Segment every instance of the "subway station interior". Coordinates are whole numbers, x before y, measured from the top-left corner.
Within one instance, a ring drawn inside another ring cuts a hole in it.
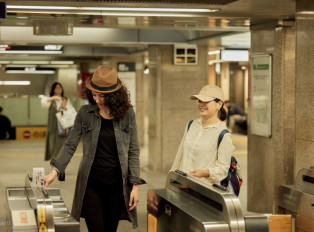
[[[134,229],[129,221],[119,221],[118,232],[180,232],[184,231],[251,232],[314,232],[314,106],[311,102],[314,97],[314,1],[310,0],[76,0],[34,0],[30,1],[0,0],[0,105],[3,109],[2,114],[11,120],[11,128],[6,138],[0,141],[0,232],[17,231],[88,231],[84,218],[76,222],[70,215],[78,169],[83,155],[83,150],[81,142],[66,170],[66,181],[56,181],[47,189],[33,186],[34,168],[44,168],[46,175],[51,171],[50,164],[44,158],[48,111],[41,107],[41,99],[49,94],[51,85],[56,81],[62,83],[66,95],[76,110],[89,103],[84,96],[85,82],[94,72],[99,65],[109,65],[115,67],[119,77],[129,89],[131,101],[135,109],[140,150],[140,166],[141,176],[147,183],[139,187],[140,199],[137,209],[138,227]],[[243,181],[239,196],[235,196],[232,192],[204,186],[195,179],[170,170],[188,122],[200,117],[195,102],[190,100],[190,96],[196,94],[205,85],[220,85],[226,99],[238,105],[244,110],[247,120],[247,127],[237,126],[230,131],[235,149],[233,155],[238,160]],[[149,199],[152,192],[160,198],[158,213],[149,211]],[[45,229],[40,217],[42,208],[45,212]],[[33,213],[25,213],[28,203]]]

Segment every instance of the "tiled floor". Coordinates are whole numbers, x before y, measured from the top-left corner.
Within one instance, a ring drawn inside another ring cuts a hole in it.
[[[9,214],[7,210],[5,191],[6,187],[13,186],[24,186],[25,176],[32,171],[33,167],[44,167],[47,173],[51,170],[49,163],[43,160],[44,147],[45,143],[44,141],[16,141],[12,140],[6,141],[0,140],[0,232],[1,232],[1,223]],[[162,188],[165,184],[167,174],[148,171],[145,167],[147,165],[148,157],[148,153],[143,149],[141,155],[141,177],[147,181],[147,184],[140,187],[140,202],[138,208],[138,215],[139,227],[133,231],[131,224],[126,221],[121,221],[119,225],[118,232],[127,232],[131,231],[138,232],[147,232],[146,203],[146,194],[148,189]],[[76,154],[71,161],[67,169],[66,178],[66,182],[61,182],[57,181],[53,183],[53,187],[60,188],[62,196],[67,207],[71,209],[77,171],[81,158],[82,150],[81,146],[79,146]],[[233,134],[233,142],[235,146],[234,156],[236,157],[241,166],[241,171],[244,181],[239,198],[243,209],[246,209],[247,185],[247,136],[237,134]],[[81,221],[81,231],[83,232],[87,231],[84,221]]]

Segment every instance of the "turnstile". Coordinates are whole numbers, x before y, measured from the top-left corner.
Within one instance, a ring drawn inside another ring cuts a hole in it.
[[[20,231],[35,232],[76,232],[80,231],[80,223],[71,216],[65,205],[60,193],[60,189],[56,188],[51,188],[45,189],[42,187],[34,186],[32,183],[32,177],[30,174],[26,176],[25,187],[9,187],[6,189],[8,206],[11,216],[8,231],[16,232]]]
[[[208,232],[212,231],[219,232],[268,232],[268,221],[267,216],[261,214],[251,213],[243,213],[239,200],[233,193],[227,190],[218,188],[221,186],[211,186],[192,176],[186,174],[179,171],[180,172],[171,172],[168,174],[166,188],[162,189],[149,190],[148,197],[148,223],[155,223],[153,227],[148,226],[148,232]],[[150,215],[154,215],[157,221],[153,222]],[[155,199],[149,199],[153,195]]]
[[[311,169],[304,168],[300,170],[298,174],[294,185],[287,185],[279,187],[278,196],[278,213],[291,214],[295,219],[295,232],[314,232],[314,167],[310,168]]]

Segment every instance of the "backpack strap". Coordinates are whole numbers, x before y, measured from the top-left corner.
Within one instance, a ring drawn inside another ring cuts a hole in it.
[[[189,129],[194,120],[190,120],[192,121],[189,121],[187,129],[188,132],[189,130]]]
[[[218,150],[220,144],[223,138],[226,133],[228,133],[230,132],[226,129],[225,129],[221,131],[218,138],[217,149]]]

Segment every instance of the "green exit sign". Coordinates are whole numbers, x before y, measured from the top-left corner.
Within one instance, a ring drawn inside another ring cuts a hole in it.
[[[255,64],[254,66],[253,64],[253,69],[256,70],[268,70],[269,68],[269,64]]]

